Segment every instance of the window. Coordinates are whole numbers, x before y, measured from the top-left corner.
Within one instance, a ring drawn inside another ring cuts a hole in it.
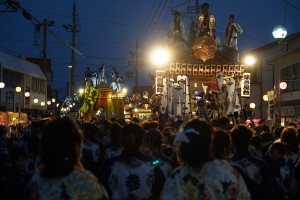
[[[281,92],[289,92],[300,91],[300,63],[297,63],[290,66],[286,67],[281,70],[281,80],[287,82],[287,89]]]

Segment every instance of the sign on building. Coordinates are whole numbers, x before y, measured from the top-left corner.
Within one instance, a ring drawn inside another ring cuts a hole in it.
[[[241,85],[241,97],[250,97],[250,73],[244,73],[243,75],[243,79]]]

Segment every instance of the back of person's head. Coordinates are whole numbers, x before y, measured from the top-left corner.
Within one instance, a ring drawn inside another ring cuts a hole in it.
[[[294,126],[292,127],[297,128],[297,124],[293,122],[288,123],[288,126]]]
[[[298,151],[297,144],[298,146],[297,137],[297,131],[295,127],[291,126],[286,126],[281,133],[281,141],[285,146],[288,152],[296,152]]]
[[[145,146],[149,147],[151,151],[155,150],[159,150],[160,152],[161,148],[161,147],[163,143],[163,137],[162,133],[158,130],[156,129],[152,129],[154,130],[150,130],[145,136],[145,140],[144,138],[145,144]]]
[[[132,117],[130,121],[132,123],[134,123],[139,124],[140,120],[136,117]]]
[[[272,141],[273,141],[273,137],[271,133],[267,131],[263,131],[260,136],[262,141],[262,143],[266,143]]]
[[[115,122],[113,123],[112,124],[110,128],[110,134],[111,144],[115,146],[120,146],[120,135],[122,130],[122,126],[119,123]]]
[[[80,127],[82,127],[84,134],[85,139],[90,140],[94,139],[94,137],[95,139],[97,135],[99,130],[96,126],[97,125],[89,123],[85,123]]]
[[[223,117],[219,119],[219,124],[222,130],[223,130],[227,131],[229,126],[230,126],[230,121],[228,117]]]
[[[282,130],[283,132],[284,127],[280,126],[281,127],[276,127],[274,130],[274,138],[280,138],[281,136]]]
[[[41,141],[41,163],[42,161],[41,175],[47,177],[56,177],[63,176],[69,173],[73,170],[79,159],[82,147],[83,136],[83,132],[72,119],[68,118],[60,118],[50,122],[44,127],[42,136]]]
[[[235,126],[231,131],[231,138],[232,144],[236,152],[245,152],[247,151],[254,133],[254,132],[251,128],[244,125],[237,125],[239,126]]]
[[[138,124],[134,123],[131,123],[124,126],[121,131],[121,142],[125,150],[126,149],[131,149],[136,151],[139,150],[139,149],[142,144],[145,133],[142,127]]]
[[[231,143],[230,138],[228,133],[227,133],[223,130],[216,130],[213,134],[213,140],[212,144],[213,148],[213,155],[218,159],[228,159],[230,152],[231,147]]]
[[[183,130],[178,133],[174,143],[179,142],[179,150],[182,161],[193,167],[199,167],[208,161],[212,160],[211,143],[212,132],[212,128],[207,122],[197,119],[193,119],[185,124],[183,127]]]

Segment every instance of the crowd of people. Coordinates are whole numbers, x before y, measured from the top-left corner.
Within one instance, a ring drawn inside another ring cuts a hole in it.
[[[299,154],[300,132],[294,124],[290,124],[285,127],[271,128],[263,124],[253,127],[246,125],[231,125],[229,119],[225,117],[208,122],[198,119],[192,119],[188,121],[179,121],[160,127],[157,121],[145,121],[141,122],[135,117],[129,123],[122,120],[109,120],[101,119],[86,123],[80,123],[66,117],[48,121],[30,122],[26,127],[17,126],[10,130],[4,125],[0,125],[0,199],[133,199],[260,199],[300,199],[300,161]]]

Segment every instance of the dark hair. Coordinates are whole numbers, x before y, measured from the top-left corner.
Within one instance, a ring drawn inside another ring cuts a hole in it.
[[[150,130],[146,135],[144,141],[145,141],[145,145],[151,149],[152,150],[160,150],[163,142],[163,137],[162,133],[158,130]]]
[[[241,152],[243,152],[248,151],[248,147],[251,141],[252,136],[254,135],[254,130],[249,127],[244,126],[246,125],[237,125],[239,126],[235,126],[231,131],[231,138],[232,144],[236,151]]]
[[[213,140],[212,144],[213,148],[213,155],[218,159],[224,159],[228,157],[230,153],[231,143],[230,139],[229,134],[222,130],[218,130],[213,133]],[[226,153],[226,155],[223,154]]]
[[[81,126],[84,132],[84,135],[86,139],[90,140],[96,137],[99,131],[99,130],[96,126],[96,125],[89,123],[85,123]]]
[[[295,127],[291,126],[287,126],[286,129],[285,127],[281,133],[281,141],[285,146],[288,153],[291,152],[298,152],[298,148],[297,137],[296,138],[297,131]]]
[[[206,6],[209,8],[209,4],[206,2],[201,5],[201,9]]]
[[[143,141],[144,135],[145,134],[143,129],[139,124],[131,123],[126,125],[122,128],[121,135],[127,135],[134,134],[135,138],[135,147],[134,145],[135,150],[139,149]],[[124,148],[126,148],[125,146]]]
[[[183,142],[181,142],[179,152],[180,150],[180,155],[181,159],[189,165],[193,167],[198,167],[202,166],[205,162],[212,160],[211,143],[212,132],[212,128],[207,122],[199,120],[200,119],[193,119],[185,124],[183,128],[185,130],[189,129],[193,129],[200,134],[186,133],[186,135],[190,141],[189,143]]]
[[[66,117],[58,119],[49,123],[44,127],[42,136],[41,141],[41,161],[43,165],[43,168],[40,175],[47,177],[57,177],[65,175],[73,171],[75,165],[78,161],[80,152],[78,152],[80,145],[82,145],[83,137],[83,133],[76,123],[71,119]]]
[[[228,17],[230,18],[234,18],[234,15],[232,14]]]
[[[279,152],[279,154],[284,155],[285,155],[286,151],[284,145],[282,143],[278,142],[274,142],[274,143],[270,145],[269,150],[273,149]]]
[[[281,127],[276,127],[274,131],[274,137],[276,138],[280,138],[282,132],[284,128],[285,127],[279,126]]]
[[[230,119],[227,117],[223,117],[219,119],[219,124],[222,129],[226,131],[230,125]]]
[[[123,140],[130,136],[130,135],[134,135],[135,138],[134,143],[130,144],[124,144],[124,141],[121,141],[124,147],[124,148],[121,155],[124,159],[124,160],[128,162],[134,156],[139,154],[140,152],[140,148],[142,144],[145,132],[144,131],[142,127],[138,124],[134,123],[131,123],[126,125],[122,128],[121,135],[123,139]],[[129,145],[131,146],[128,146]]]
[[[115,122],[113,123],[112,124],[110,128],[110,134],[111,144],[115,146],[120,146],[120,135],[122,130],[122,126],[119,123]]]

